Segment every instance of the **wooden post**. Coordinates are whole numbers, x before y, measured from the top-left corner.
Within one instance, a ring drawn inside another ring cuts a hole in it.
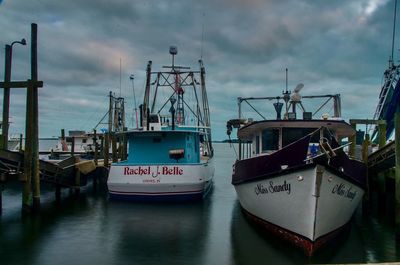
[[[25,150],[23,148],[23,134],[20,134],[19,143],[19,151]]]
[[[349,141],[351,142],[349,150],[349,156],[354,158],[355,157],[356,143],[356,134],[354,134],[354,136],[349,137]],[[356,123],[351,122],[352,129],[353,128],[356,132]]]
[[[366,191],[363,198],[363,213],[366,214],[369,210],[370,195],[370,191],[369,186],[370,188],[370,182],[369,184],[370,179],[368,174],[368,170],[367,169],[366,176]],[[365,138],[362,144],[362,160],[365,164],[368,169],[368,149],[371,143],[370,141],[370,137],[368,133],[366,133],[365,136]]]
[[[2,214],[2,198],[3,184],[0,184],[0,217]]]
[[[43,86],[43,82],[38,80],[37,53],[37,25],[33,23],[31,25],[31,79],[24,81],[16,81],[0,82],[0,87],[7,89],[12,88],[18,88],[27,87],[27,97],[25,135],[26,139],[25,143],[24,162],[24,176],[20,179],[23,183],[22,206],[22,212],[30,212],[33,204],[33,210],[38,210],[40,203],[40,187],[38,141],[38,88]],[[33,188],[33,197],[32,194],[32,186]]]
[[[385,144],[386,146],[386,122],[382,122],[378,124],[379,134],[378,133],[379,139],[379,148],[382,148]]]
[[[395,161],[396,165],[395,170],[395,206],[395,210],[396,236],[397,240],[400,240],[400,106],[397,106],[397,110],[395,114]]]
[[[33,115],[32,148],[32,160],[33,165],[32,170],[33,170],[32,175],[34,180],[33,191],[33,204],[34,210],[38,210],[40,207],[40,186],[39,163],[39,145],[38,114],[39,116],[38,107],[38,86],[35,84],[38,80],[38,74],[37,51],[37,24],[33,23],[31,25],[31,77],[32,83],[33,107],[32,111]]]
[[[98,164],[98,151],[97,138],[97,134],[96,129],[93,130],[94,136],[93,135],[94,151],[94,162],[97,167]]]
[[[378,209],[379,209],[381,213],[385,213],[386,209],[386,203],[387,199],[386,190],[386,178],[390,176],[390,174],[387,169],[386,171],[380,174],[378,174],[375,178],[378,182]],[[386,145],[386,123],[385,121],[381,121],[378,125],[378,142],[379,148],[381,148]],[[372,179],[372,176],[369,178]]]
[[[0,176],[0,217],[2,214],[2,194],[4,187],[3,183],[5,180],[5,173],[1,173]]]
[[[103,135],[100,135],[100,141],[99,156],[100,158],[104,158],[104,134],[105,136],[104,132]]]
[[[117,162],[118,160],[118,154],[117,147],[116,136],[113,132],[111,135],[112,143],[112,162]]]
[[[8,138],[9,118],[9,114],[10,92],[10,88],[4,88],[3,99],[3,107],[2,128],[2,136],[3,140],[2,142],[3,146],[1,148],[5,149],[6,151],[8,148]],[[6,83],[11,81],[11,65],[12,49],[11,45],[6,45],[5,48],[5,65],[4,82]]]
[[[75,188],[74,186],[75,195],[79,195],[80,191],[80,178],[81,174],[79,169],[77,168],[74,170],[76,171],[75,174]]]
[[[75,138],[76,137],[72,136],[71,143],[71,156],[74,156],[75,148]]]
[[[109,132],[105,133],[104,134],[104,166],[107,167],[108,167],[109,161]]]

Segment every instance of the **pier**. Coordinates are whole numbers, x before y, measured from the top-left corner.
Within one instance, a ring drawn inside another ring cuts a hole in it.
[[[33,23],[31,27],[31,78],[26,81],[11,81],[11,67],[12,45],[6,45],[5,70],[4,82],[0,82],[0,88],[4,88],[2,133],[0,140],[0,215],[2,211],[2,192],[9,182],[16,181],[21,182],[22,202],[22,213],[38,212],[40,208],[41,184],[50,184],[54,186],[56,200],[60,199],[62,187],[73,190],[75,194],[79,194],[81,187],[88,185],[88,180],[92,180],[94,188],[98,185],[98,178],[107,178],[110,161],[114,162],[127,157],[126,140],[118,133],[126,130],[125,123],[124,98],[116,97],[110,92],[110,102],[109,109],[103,119],[108,115],[108,123],[109,127],[107,132],[100,134],[94,129],[90,136],[93,140],[93,150],[89,151],[75,150],[75,137],[70,137],[71,143],[70,149],[62,150],[39,151],[38,125],[39,121],[38,102],[38,88],[43,87],[43,81],[38,80],[37,43],[37,25]],[[10,89],[27,88],[26,103],[25,145],[21,134],[19,144],[19,151],[8,150],[9,99]],[[50,162],[39,159],[39,155],[48,155],[54,159]],[[62,128],[60,140],[65,142],[66,136]],[[26,42],[24,38],[20,43],[25,46]],[[83,156],[90,157],[83,160]]]

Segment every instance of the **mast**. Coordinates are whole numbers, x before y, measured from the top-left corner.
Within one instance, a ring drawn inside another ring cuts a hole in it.
[[[143,112],[142,119],[142,121],[143,127],[147,126],[148,112],[149,105],[150,89],[151,83],[150,85],[151,79],[151,69],[152,61],[149,61],[146,70],[146,84],[144,96],[144,100],[142,112]]]
[[[290,99],[290,93],[292,92],[288,91],[288,69],[286,68],[285,70],[286,74],[285,78],[286,82],[286,90],[282,92],[283,94],[283,99],[285,102],[285,112],[284,119],[287,119],[288,117],[288,110],[289,112],[288,107],[289,109],[288,103]]]
[[[395,33],[396,25],[397,7],[397,0],[395,0],[394,14],[393,23],[393,28],[392,39],[391,56],[389,60],[389,66],[390,68],[393,67],[394,63],[394,47]]]

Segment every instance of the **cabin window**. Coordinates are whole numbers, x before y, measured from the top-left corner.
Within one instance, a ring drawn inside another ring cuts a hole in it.
[[[272,150],[278,150],[279,148],[279,129],[266,129],[262,131],[262,152],[264,152]]]
[[[87,143],[87,139],[82,139],[82,143]]]
[[[283,128],[282,137],[282,143],[283,147],[292,143],[309,134],[315,131],[317,129],[315,128]],[[319,135],[320,134],[315,134],[312,139],[313,139],[317,139],[316,143],[317,141],[318,143]],[[312,140],[311,140],[311,142],[315,142]]]
[[[158,115],[150,115],[149,120],[150,123],[158,123],[159,121]]]
[[[257,134],[255,143],[256,147],[255,145],[256,154],[259,154],[260,152],[260,147],[259,149],[260,145],[260,138]]]

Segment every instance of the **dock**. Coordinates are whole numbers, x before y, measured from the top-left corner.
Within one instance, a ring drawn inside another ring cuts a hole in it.
[[[38,98],[38,89],[44,86],[43,81],[38,80],[37,41],[38,29],[37,24],[31,23],[31,77],[25,81],[11,81],[11,67],[12,45],[6,45],[5,66],[5,75],[4,82],[0,82],[0,88],[4,88],[3,107],[2,136],[0,134],[0,215],[2,211],[2,192],[10,181],[19,181],[22,186],[22,213],[29,213],[39,211],[40,207],[41,184],[49,184],[54,186],[56,200],[60,199],[62,187],[74,190],[76,194],[80,193],[80,188],[89,184],[91,179],[95,188],[99,178],[107,178],[109,163],[127,158],[127,142],[119,133],[126,130],[125,123],[124,98],[116,97],[110,92],[110,100],[109,109],[104,118],[108,115],[108,131],[101,135],[97,133],[95,128],[91,134],[94,143],[94,150],[90,151],[91,159],[82,158],[89,153],[75,150],[74,137],[72,137],[71,150],[53,151],[46,151],[47,153],[61,158],[53,161],[46,161],[39,159],[39,155],[46,152],[39,152],[39,142],[38,129],[39,125]],[[8,129],[9,123],[10,89],[26,89],[25,142],[23,146],[22,134],[20,138],[20,147],[18,151],[8,151]],[[61,130],[61,139],[65,139],[64,130]],[[13,42],[26,45],[25,38],[20,42]]]

